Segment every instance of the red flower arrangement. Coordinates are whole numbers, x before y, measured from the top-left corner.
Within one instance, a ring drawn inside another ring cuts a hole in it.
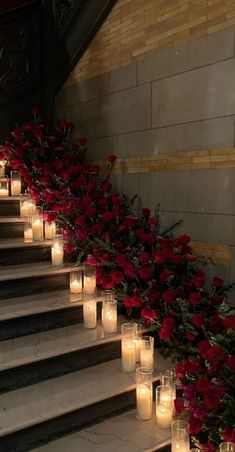
[[[11,168],[19,170],[24,183],[37,203],[43,204],[44,210],[53,211],[58,224],[63,227],[66,244],[66,250],[71,259],[97,266],[97,284],[106,289],[115,288],[120,306],[130,316],[140,316],[145,320],[160,346],[166,351],[175,354],[178,361],[176,372],[180,382],[180,393],[183,398],[176,398],[176,410],[180,412],[185,409],[189,412],[191,433],[197,437],[207,450],[213,452],[217,444],[223,440],[234,440],[234,410],[231,400],[231,395],[234,388],[232,377],[235,367],[233,331],[235,319],[234,312],[226,298],[227,289],[220,278],[215,277],[212,282],[212,288],[210,292],[205,287],[205,273],[195,267],[196,258],[192,255],[189,236],[183,235],[177,238],[172,238],[172,228],[160,233],[158,213],[151,217],[149,208],[143,208],[140,216],[133,215],[130,204],[125,197],[114,190],[109,180],[110,171],[116,159],[115,154],[108,157],[107,173],[103,178],[99,174],[99,166],[88,163],[85,158],[86,139],[82,138],[74,145],[69,144],[69,137],[74,125],[61,119],[56,127],[38,121],[37,111],[33,110],[34,123],[27,123],[14,129],[11,140],[6,142],[0,149],[0,160],[6,157]]]

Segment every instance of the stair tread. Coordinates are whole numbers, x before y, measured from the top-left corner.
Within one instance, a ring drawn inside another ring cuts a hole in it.
[[[19,279],[37,277],[57,274],[64,273],[68,273],[74,269],[74,265],[69,264],[65,264],[60,267],[52,266],[52,264],[47,262],[35,262],[37,263],[21,264],[17,265],[5,266],[0,267],[0,282]]]
[[[3,201],[20,201],[20,197],[18,196],[0,196],[0,202]]]
[[[119,358],[111,361],[100,364],[32,385],[0,395],[0,437],[23,429],[71,412],[124,393],[135,388],[135,372],[129,374],[121,372],[121,362]],[[156,357],[156,369],[154,373],[154,380],[157,380],[159,376],[159,370],[169,368],[169,361],[165,360],[157,352]]]
[[[21,248],[25,248],[42,247],[49,247],[51,246],[51,242],[50,240],[38,241],[30,242],[26,242],[25,243],[24,238],[9,238],[4,239],[0,238],[0,250],[3,249]]]
[[[59,291],[46,292],[42,294],[40,293],[18,297],[12,298],[5,300],[4,299],[0,300],[0,321],[8,320],[25,316],[47,312],[65,308],[69,308],[76,305],[81,304],[81,294],[70,294],[69,290],[57,290]]]
[[[0,224],[5,224],[5,223],[9,224],[10,223],[14,224],[21,223],[25,223],[27,220],[27,218],[18,216],[19,217],[7,216],[3,216],[5,217],[0,217]]]
[[[89,452],[93,451],[100,452],[130,452],[138,452],[142,451],[149,452],[157,450],[166,445],[170,444],[170,429],[161,429],[156,425],[155,416],[153,415],[152,419],[148,421],[143,422],[136,420],[136,411],[134,409],[117,416],[112,417],[93,426],[81,430],[73,434],[61,438],[41,447],[34,449],[34,452]]]
[[[0,372],[6,370],[12,369],[19,366],[40,361],[44,359],[55,357],[69,352],[81,350],[97,345],[109,342],[120,340],[120,327],[118,328],[118,332],[104,335],[101,323],[99,321],[97,328],[89,330],[84,328],[83,324],[78,324],[38,333],[36,333],[21,337],[0,342]],[[124,322],[124,319],[119,318],[119,325]]]

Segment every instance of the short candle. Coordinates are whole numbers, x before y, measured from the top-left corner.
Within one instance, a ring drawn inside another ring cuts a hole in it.
[[[61,266],[63,263],[63,257],[64,253],[63,248],[63,244],[62,247],[60,243],[54,243],[52,246],[51,251],[52,265],[57,266]]]
[[[54,238],[56,234],[56,226],[55,222],[48,223],[50,222],[46,221],[45,222],[45,238],[46,240],[50,240]]]
[[[33,237],[32,236],[32,227],[28,226],[29,227],[25,227],[24,232],[24,238],[26,242],[31,242]]]
[[[74,271],[70,273],[70,292],[74,294],[77,294],[82,293],[82,272],[80,271]]]
[[[85,328],[89,329],[93,329],[96,328],[97,322],[97,305],[96,300],[90,300],[88,301],[84,301],[83,306],[83,319]]]

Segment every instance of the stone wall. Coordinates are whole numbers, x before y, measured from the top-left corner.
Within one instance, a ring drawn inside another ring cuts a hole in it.
[[[235,0],[118,0],[111,12],[82,58],[71,74],[67,83],[75,83],[81,78],[86,79],[98,74],[105,73],[145,57],[147,55],[167,48],[171,48],[198,37],[206,35],[235,24]]]
[[[235,103],[235,57],[234,42],[235,26],[198,38],[172,49],[167,49],[115,70],[72,85],[66,85],[57,97],[57,108],[58,116],[67,118],[76,124],[74,137],[84,136],[88,138],[88,157],[94,160],[102,160],[112,152],[122,159],[140,159],[144,156],[165,156],[166,162],[164,169],[145,172],[141,166],[134,161],[132,171],[114,175],[115,182],[119,189],[131,196],[137,193],[139,197],[136,207],[149,206],[153,209],[159,202],[161,206],[163,227],[182,218],[183,223],[177,230],[192,235],[193,239],[201,243],[201,253],[210,251],[213,258],[218,243],[224,258],[218,259],[219,266],[216,272],[228,279],[235,280],[235,205],[234,200],[235,186],[234,127]],[[173,159],[178,151],[183,151],[178,157],[184,159],[193,151],[200,163],[201,150],[209,149],[208,163],[201,168],[199,164],[186,165],[185,169],[177,169]],[[214,265],[209,265],[210,272],[215,273]]]

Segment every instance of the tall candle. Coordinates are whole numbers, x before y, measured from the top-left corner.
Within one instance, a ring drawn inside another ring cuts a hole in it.
[[[158,426],[162,428],[169,428],[171,425],[172,420],[173,416],[173,393],[172,388],[171,388],[167,386],[161,386],[161,385],[157,387],[156,392],[156,421]]]
[[[138,384],[136,390],[136,397],[137,413],[137,417],[142,420],[147,420],[151,418],[152,414],[152,390],[145,385],[143,384]]]
[[[84,279],[84,289],[85,293],[89,294],[93,294],[96,289],[96,280],[95,276],[90,276],[92,277],[85,276]]]
[[[19,196],[21,192],[21,181],[19,180],[12,180],[11,183],[11,195],[14,196]]]
[[[84,325],[87,329],[91,329],[96,328],[97,322],[97,305],[96,300],[91,300],[89,301],[84,301],[83,306],[83,317]]]
[[[4,160],[0,160],[0,177],[4,177],[5,175],[5,169],[6,161]]]
[[[154,365],[154,340],[155,339],[150,336],[145,336],[141,339],[140,350],[140,363],[141,367],[147,367],[153,369]]]
[[[122,343],[121,347],[122,351],[122,370],[125,372],[132,372],[135,370],[136,366],[136,357],[135,340],[133,339],[122,339]]]
[[[117,331],[117,302],[115,298],[114,297],[113,291],[105,291],[103,295],[104,297],[102,305],[102,321],[104,332],[105,333],[113,333]]]
[[[56,234],[56,226],[55,222],[52,222],[50,223],[46,221],[45,224],[45,238],[46,240],[50,240],[54,238]]]
[[[172,448],[172,452],[189,452],[190,448],[189,435],[189,425],[187,421],[181,420],[176,420],[171,423],[171,428]]]
[[[172,409],[167,407],[163,405],[159,405],[158,407],[156,404],[156,417],[157,425],[161,428],[170,428],[172,420]]]
[[[32,219],[32,232],[33,240],[36,241],[42,241],[43,239],[43,220],[40,218],[35,217],[35,218]]]

